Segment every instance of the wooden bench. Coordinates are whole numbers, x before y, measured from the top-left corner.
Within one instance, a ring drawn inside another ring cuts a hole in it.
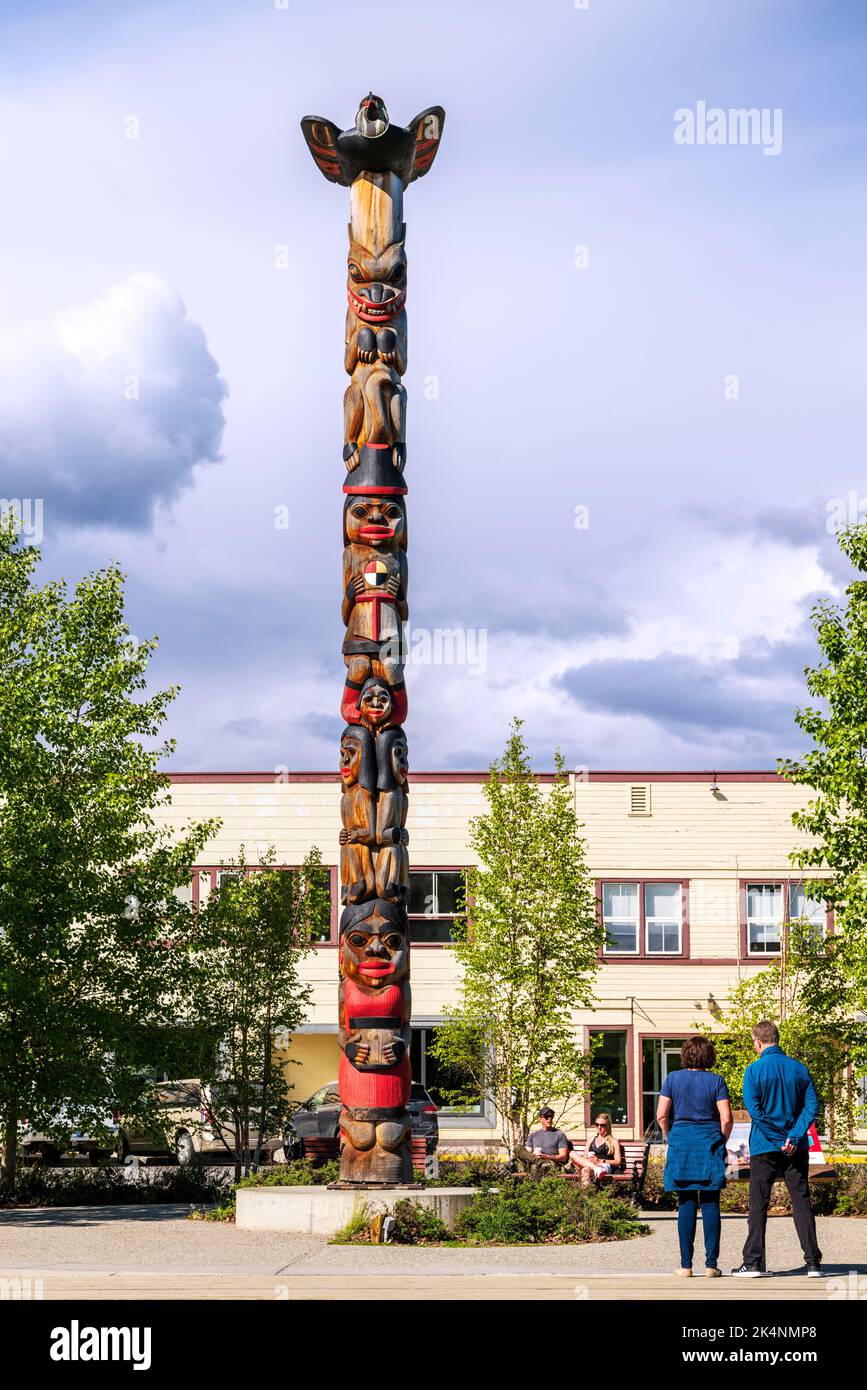
[[[614,1187],[629,1185],[631,1199],[640,1207],[642,1194],[647,1172],[650,1146],[649,1142],[644,1140],[621,1140],[619,1140],[623,1159],[623,1166],[621,1170],[594,1178],[594,1186],[599,1188],[610,1185]],[[561,1167],[555,1165],[551,1170],[551,1175],[560,1175],[567,1181],[581,1181],[581,1172],[570,1163]],[[580,1152],[584,1143],[575,1143],[572,1149]],[[528,1173],[517,1173],[517,1177],[526,1178]]]
[[[593,1184],[598,1188],[609,1186],[617,1187],[629,1185],[632,1199],[640,1206],[647,1171],[650,1146],[649,1142],[644,1140],[619,1140],[623,1159],[623,1169],[596,1177]],[[570,1179],[580,1181],[580,1171],[574,1168],[563,1175]]]
[[[301,1140],[304,1157],[317,1166],[339,1158],[340,1144],[338,1138],[305,1137]],[[413,1169],[424,1173],[426,1162],[426,1141],[424,1136],[411,1136],[412,1162]]]

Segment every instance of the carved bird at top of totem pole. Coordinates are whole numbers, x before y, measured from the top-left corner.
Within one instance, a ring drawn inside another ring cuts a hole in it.
[[[442,107],[433,106],[420,113],[404,128],[391,124],[383,99],[370,92],[361,102],[354,126],[342,132],[333,122],[321,117],[309,116],[301,120],[303,135],[317,166],[329,181],[349,187],[361,173],[394,173],[406,185],[427,173],[435,158],[444,125],[445,113]]]

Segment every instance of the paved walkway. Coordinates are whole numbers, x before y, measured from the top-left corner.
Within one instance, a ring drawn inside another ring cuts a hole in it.
[[[673,1213],[643,1214],[653,1234],[624,1242],[565,1247],[472,1249],[330,1246],[320,1237],[241,1231],[232,1225],[187,1221],[183,1210],[173,1206],[19,1210],[0,1212],[0,1279],[30,1279],[32,1293],[45,1298],[106,1298],[343,1299],[357,1289],[358,1272],[364,1272],[366,1292],[410,1299],[680,1299],[821,1300],[844,1296],[854,1286],[867,1293],[867,1221],[851,1218],[819,1218],[818,1226],[828,1279],[807,1280],[790,1218],[770,1219],[768,1249],[773,1277],[757,1281],[676,1279],[677,1243]],[[739,1263],[746,1224],[744,1217],[724,1216],[721,1267],[726,1270]]]

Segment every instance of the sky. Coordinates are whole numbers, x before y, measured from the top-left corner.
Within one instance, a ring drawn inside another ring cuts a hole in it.
[[[381,94],[397,124],[434,103],[448,112],[435,168],[405,194],[409,288],[408,451],[411,641],[408,733],[415,770],[482,769],[502,750],[511,718],[520,716],[536,767],[550,768],[555,746],[576,769],[765,769],[802,748],[792,711],[806,700],[803,671],[817,656],[808,615],[819,599],[840,600],[847,578],[833,526],[867,513],[863,372],[867,13],[859,3],[788,0],[475,0],[367,0],[363,6],[335,0],[181,0],[169,3],[0,3],[0,494],[18,501],[43,549],[42,574],[74,578],[116,559],[125,571],[132,633],[160,637],[151,680],[182,687],[170,717],[174,770],[331,770],[339,737],[343,334],[348,193],[321,178],[300,136],[301,115],[324,115],[346,128],[368,87]],[[707,111],[763,110],[766,138],[755,143],[707,139]]]

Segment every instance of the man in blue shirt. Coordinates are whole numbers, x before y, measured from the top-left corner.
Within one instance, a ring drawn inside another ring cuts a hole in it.
[[[817,1118],[820,1103],[807,1066],[786,1054],[779,1045],[779,1030],[772,1021],[757,1022],[751,1033],[758,1058],[746,1068],[743,1084],[744,1103],[752,1121],[750,1137],[750,1179],[748,1233],[743,1252],[743,1265],[731,1272],[738,1277],[760,1277],[765,1271],[765,1237],[768,1208],[774,1182],[784,1178],[791,1198],[794,1222],[810,1277],[821,1277],[821,1253],[818,1247],[815,1222],[810,1204],[808,1174],[808,1130]]]

